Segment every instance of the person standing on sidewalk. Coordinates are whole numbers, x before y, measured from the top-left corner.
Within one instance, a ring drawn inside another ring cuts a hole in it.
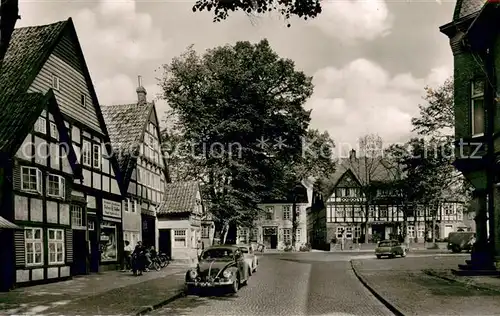
[[[131,255],[133,251],[129,241],[125,240],[124,243],[124,259],[122,265],[122,271],[124,272],[130,270],[131,270]]]

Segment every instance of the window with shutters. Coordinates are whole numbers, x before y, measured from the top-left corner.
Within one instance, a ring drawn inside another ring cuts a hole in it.
[[[63,264],[64,262],[65,245],[64,242],[64,230],[60,229],[48,229],[48,264]]]
[[[42,172],[38,168],[21,166],[21,189],[24,191],[33,192],[37,192],[41,194],[42,190]]]
[[[53,197],[65,198],[65,181],[64,177],[57,175],[52,174],[48,174],[47,179],[47,195]]]
[[[28,266],[43,265],[43,233],[42,228],[25,228],[25,251],[26,265]]]

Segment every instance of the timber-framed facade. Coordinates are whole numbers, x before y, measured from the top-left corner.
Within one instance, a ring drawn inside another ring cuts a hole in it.
[[[13,38],[2,67],[2,90],[12,94],[52,92],[61,112],[61,116],[71,142],[73,152],[81,169],[81,177],[65,183],[73,188],[65,195],[69,210],[69,225],[71,240],[66,240],[67,245],[79,251],[73,251],[69,275],[86,274],[90,272],[97,272],[103,269],[114,269],[118,267],[122,249],[122,212],[121,208],[122,194],[119,184],[121,176],[116,158],[112,154],[109,138],[94,88],[83,55],[71,17],[68,20],[40,26],[19,28],[14,31]],[[47,131],[50,136],[55,127],[48,121]]]

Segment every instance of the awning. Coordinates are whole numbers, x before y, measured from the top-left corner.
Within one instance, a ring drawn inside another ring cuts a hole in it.
[[[22,229],[22,228],[12,223],[0,216],[0,229]]]

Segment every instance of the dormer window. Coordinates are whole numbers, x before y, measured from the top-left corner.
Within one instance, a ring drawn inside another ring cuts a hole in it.
[[[485,120],[484,95],[484,80],[474,80],[471,84],[471,132],[473,137],[476,137],[484,135],[485,124]]]
[[[54,75],[52,75],[52,89],[57,90],[55,91],[59,91],[60,89],[60,78],[58,76]]]

